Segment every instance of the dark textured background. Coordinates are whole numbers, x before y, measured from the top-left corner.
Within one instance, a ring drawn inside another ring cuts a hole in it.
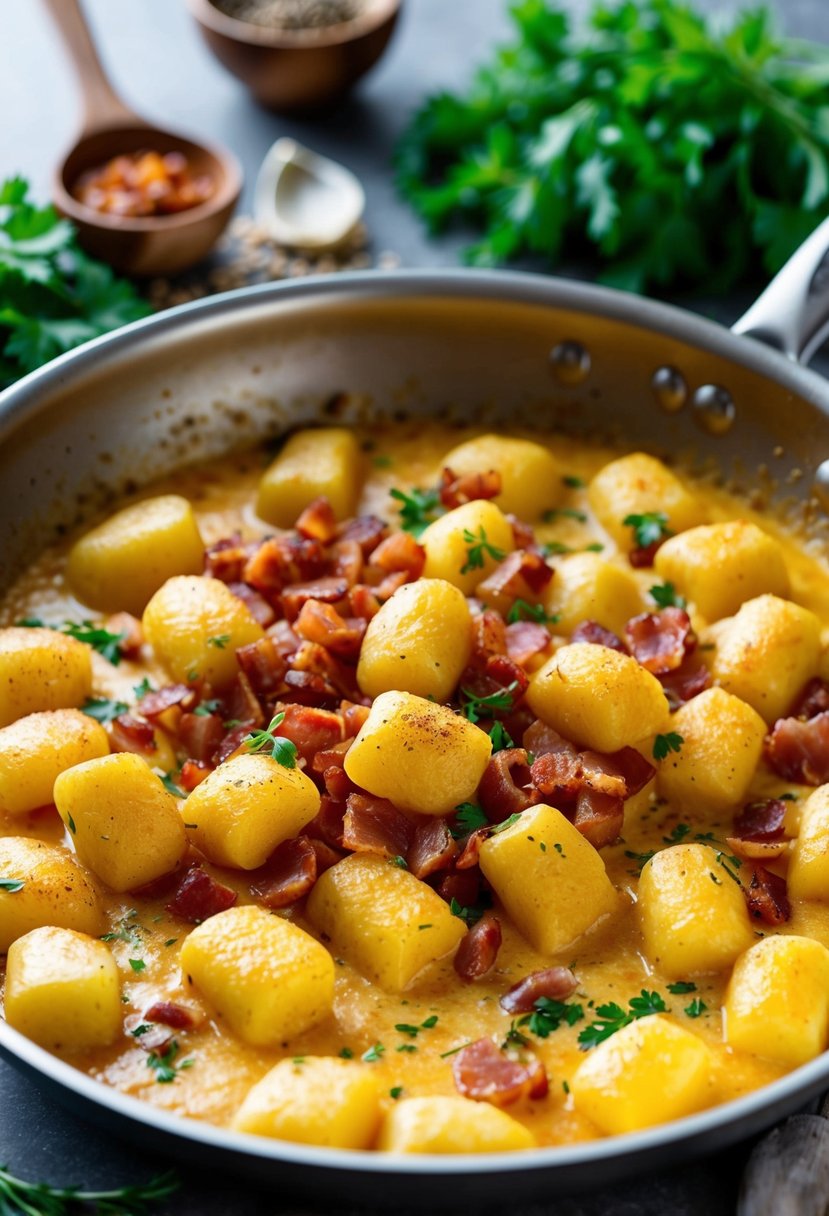
[[[289,121],[256,108],[242,87],[213,61],[198,36],[180,0],[85,0],[105,64],[127,102],[157,122],[227,143],[237,151],[248,177],[241,210],[246,210],[257,167],[273,139],[288,133],[347,164],[363,179],[368,195],[367,220],[375,252],[396,250],[405,266],[454,265],[461,240],[455,236],[428,243],[417,220],[395,197],[388,164],[394,141],[416,103],[430,90],[459,86],[490,45],[507,31],[506,0],[405,0],[403,15],[390,51],[353,98],[322,118]],[[51,166],[72,137],[76,118],[72,76],[38,0],[0,0],[0,177],[17,171],[27,176],[41,198],[49,192]],[[0,1063],[0,1160],[25,1177],[86,1186],[114,1186],[147,1177],[175,1163],[174,1158],[154,1158],[75,1119],[7,1065]],[[573,1199],[556,1197],[520,1212],[523,1216],[732,1216],[746,1147],[707,1161]],[[204,1170],[181,1169],[183,1189],[159,1211],[178,1216],[298,1216],[302,1207],[281,1201],[277,1187],[258,1191],[232,1175],[206,1176]],[[829,42],[829,0],[775,0],[787,33]],[[694,301],[687,302],[728,322],[740,314],[749,296]],[[406,1200],[391,1183],[386,1210],[401,1212]],[[704,0],[706,9],[728,11],[738,7],[731,0]],[[350,1212],[347,1195],[327,1211]],[[456,1194],[456,1211],[468,1212],[462,1193]],[[574,12],[586,7],[580,0],[569,0]]]

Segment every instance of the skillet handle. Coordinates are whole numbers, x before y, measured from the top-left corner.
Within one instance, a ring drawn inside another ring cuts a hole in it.
[[[781,351],[794,361],[807,363],[829,333],[829,219],[825,219],[792,256],[750,308],[732,327],[732,332],[754,338]]]

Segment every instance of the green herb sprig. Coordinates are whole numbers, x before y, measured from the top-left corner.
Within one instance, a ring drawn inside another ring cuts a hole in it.
[[[250,732],[245,744],[247,750],[252,753],[265,752],[285,768],[292,769],[296,767],[297,750],[296,746],[291,740],[273,734],[284,721],[285,715],[284,711],[278,713],[273,717],[266,730],[257,730]]]
[[[98,1216],[149,1216],[155,1205],[175,1192],[180,1184],[174,1172],[167,1172],[145,1183],[104,1191],[84,1191],[77,1187],[60,1188],[42,1183],[27,1182],[11,1174],[4,1165],[0,1170],[0,1215],[5,1216],[76,1216],[82,1212],[93,1212]]]
[[[506,555],[505,551],[489,541],[485,530],[482,525],[475,534],[469,529],[463,529],[463,540],[467,548],[467,557],[459,572],[463,575],[478,569],[484,569],[486,556],[497,562],[502,561]]]
[[[596,1007],[595,1012],[598,1016],[578,1034],[578,1042],[581,1050],[586,1050],[597,1045],[637,1019],[653,1014],[668,1011],[664,1000],[658,992],[649,992],[643,989],[638,997],[631,998],[627,1011],[615,1002],[607,1003]]]
[[[443,512],[438,492],[434,490],[422,490],[415,488],[405,492],[393,487],[389,492],[390,496],[399,503],[400,522],[401,528],[418,538],[429,524],[439,517]]]

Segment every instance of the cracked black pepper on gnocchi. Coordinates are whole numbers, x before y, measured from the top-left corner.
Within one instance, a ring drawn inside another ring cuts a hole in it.
[[[103,1082],[184,1116],[287,1141],[401,1153],[489,1152],[586,1141],[679,1118],[754,1090],[826,1050],[829,1014],[829,572],[814,544],[724,492],[642,453],[623,455],[567,440],[482,435],[421,423],[365,432],[336,427],[296,431],[274,457],[252,452],[183,472],[37,560],[0,605],[0,950],[5,953],[4,1008],[8,1025]]]

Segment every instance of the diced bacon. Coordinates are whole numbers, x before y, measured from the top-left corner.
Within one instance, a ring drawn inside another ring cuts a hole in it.
[[[323,780],[326,791],[330,797],[338,801],[345,802],[349,795],[359,791],[340,765],[331,765],[323,771]]]
[[[345,854],[341,851],[332,847],[324,841],[316,838],[309,841],[315,853],[318,876],[342,860]]]
[[[531,768],[532,783],[540,794],[555,800],[560,797],[573,798],[585,784],[584,774],[581,756],[574,745],[561,738],[555,750],[547,750],[536,756]],[[530,735],[529,731],[525,733],[525,741]]]
[[[787,780],[814,785],[819,785],[829,781],[829,711],[823,711],[807,721],[792,717],[777,720],[765,742],[765,758],[776,773]]]
[[[539,719],[535,719],[531,725],[525,730],[523,737],[523,746],[537,758],[547,752],[556,752],[563,747],[568,749],[573,747],[551,727]]]
[[[747,803],[734,819],[734,834],[744,840],[769,843],[784,839],[784,823],[787,809],[785,801],[774,798],[768,798]]]
[[[481,874],[479,869],[474,868],[452,872],[441,878],[436,888],[438,895],[448,903],[454,899],[463,906],[474,906],[481,895]]]
[[[753,871],[749,885],[743,889],[747,904],[749,915],[754,919],[769,925],[781,925],[791,918],[791,908],[785,879],[760,866],[756,866]]]
[[[184,751],[189,759],[198,763],[209,764],[225,736],[225,729],[220,716],[216,714],[198,715],[186,712],[181,718],[178,729],[178,737]]]
[[[642,790],[655,775],[655,766],[642,756],[635,748],[625,747],[617,751],[601,758],[603,762],[610,762],[622,776],[625,784],[625,799],[630,798]]]
[[[498,496],[502,489],[502,476],[497,470],[490,470],[460,474],[456,474],[450,467],[443,467],[438,487],[442,505],[451,510],[474,500],[489,500]]]
[[[525,746],[534,752],[536,758],[531,768],[532,783],[542,795],[567,802],[589,793],[592,797],[585,799],[581,813],[581,822],[586,826],[595,818],[617,819],[617,811],[601,799],[618,801],[628,798],[643,788],[654,774],[654,767],[633,748],[624,748],[610,755],[604,755],[587,750],[581,752],[544,723],[536,722],[524,733]]]
[[[417,879],[423,879],[442,870],[447,869],[459,850],[444,819],[432,818],[418,824],[414,831],[412,842],[407,855],[408,867]]]
[[[252,551],[251,547],[243,544],[241,537],[238,533],[231,537],[222,539],[206,549],[204,570],[205,574],[220,581],[228,583],[241,581],[244,568]]]
[[[581,790],[578,794],[573,824],[595,849],[599,849],[615,843],[621,834],[624,816],[624,807],[622,799],[588,789]]]
[[[173,869],[143,885],[132,889],[131,894],[142,899],[154,900],[167,896],[176,886],[180,880],[181,874],[180,865],[176,865]]]
[[[159,1023],[148,1023],[142,1014],[136,1013],[127,1016],[124,1021],[124,1031],[134,1041],[133,1045],[148,1053],[166,1050],[173,1036],[171,1029]]]
[[[204,1019],[203,1015],[190,1007],[168,1001],[159,1001],[150,1006],[143,1014],[143,1021],[161,1024],[176,1030],[187,1030],[195,1028]]]
[[[654,560],[657,552],[667,537],[665,537],[653,542],[647,546],[639,546],[632,549],[629,554],[629,561],[631,566],[635,568],[649,568],[653,566]]]
[[[294,743],[300,755],[310,767],[317,752],[322,751],[339,743],[343,737],[343,724],[339,714],[311,706],[279,702],[275,707],[275,712],[284,712],[284,718],[278,728],[278,734]]]
[[[521,748],[502,749],[490,758],[478,788],[478,800],[492,823],[499,823],[515,813],[520,813],[540,800],[539,791],[532,786],[527,750]]]
[[[313,500],[301,513],[296,522],[296,531],[305,538],[318,541],[325,545],[332,541],[337,533],[338,527],[332,506],[324,495]]]
[[[328,845],[339,849],[343,847],[343,828],[346,803],[332,798],[328,795],[323,795],[321,799],[320,808],[316,817],[304,829],[313,840],[320,839]]]
[[[506,517],[512,529],[514,542],[516,549],[528,549],[535,545],[535,534],[531,525],[513,514],[508,513]]]
[[[271,635],[267,635],[254,642],[241,647],[236,652],[237,663],[245,675],[254,694],[263,701],[272,700],[283,683],[288,664]]]
[[[359,654],[367,623],[364,619],[352,617],[345,618],[329,604],[314,600],[308,600],[303,605],[295,624],[295,629],[298,635],[306,640],[320,644],[341,658],[356,660]]]
[[[312,580],[321,575],[324,568],[324,555],[322,547],[317,541],[290,534],[266,539],[249,558],[244,568],[241,581],[248,583],[267,598],[271,598],[282,591],[284,587],[302,580]]]
[[[332,548],[333,568],[329,571],[334,576],[344,578],[351,589],[363,578],[364,559],[361,547],[356,541],[343,540],[337,542]]]
[[[496,684],[504,688],[508,688],[512,685],[517,685],[512,697],[513,707],[524,694],[529,684],[529,677],[522,668],[506,655],[493,655],[486,661],[485,675],[496,682]]]
[[[463,981],[474,982],[489,973],[495,964],[502,940],[501,923],[493,913],[487,911],[461,941],[453,961],[454,970]]]
[[[414,581],[420,577],[425,566],[426,554],[425,550],[410,533],[401,531],[394,533],[383,540],[371,555],[371,566],[387,573],[396,572],[405,572],[409,577],[409,581]]]
[[[790,710],[790,716],[808,720],[823,712],[829,711],[829,683],[818,676],[809,681],[800,693]]]
[[[340,707],[340,711],[343,718],[346,738],[352,738],[356,736],[367,720],[370,712],[370,706],[343,701]]]
[[[245,671],[240,670],[222,697],[223,720],[245,724],[249,729],[264,726],[265,716],[258,698]]]
[[[377,614],[381,605],[374,588],[362,583],[358,583],[351,588],[348,599],[350,611],[353,616],[369,621]]]
[[[300,640],[294,632],[289,622],[279,619],[267,630],[267,636],[272,643],[277,654],[283,658],[288,659],[296,652],[300,645]],[[240,652],[237,650],[237,659]]]
[[[270,603],[257,591],[246,583],[234,581],[228,583],[229,590],[246,605],[251,614],[263,629],[269,628],[276,619],[276,612]]]
[[[413,826],[410,820],[389,801],[372,795],[353,793],[346,799],[346,810],[343,822],[343,845],[351,851],[375,853],[387,857],[406,857],[413,835]]]
[[[144,635],[141,621],[128,612],[122,611],[109,616],[104,623],[104,627],[108,632],[118,635],[122,635],[118,645],[118,650],[123,657],[135,658],[139,653],[144,642]]]
[[[334,710],[339,701],[340,695],[337,689],[320,675],[310,671],[298,670],[289,670],[285,677],[285,689],[282,695],[295,703]]]
[[[499,1003],[502,1009],[511,1014],[529,1013],[534,1010],[536,1001],[542,998],[563,1002],[569,998],[578,986],[578,980],[569,968],[562,966],[556,966],[531,973],[509,989],[500,999]]]
[[[505,615],[515,600],[519,598],[529,601],[536,600],[553,576],[553,571],[541,555],[531,550],[515,550],[499,563],[489,576],[479,584],[478,592],[482,599]]]
[[[490,1038],[483,1038],[463,1048],[454,1058],[452,1068],[457,1089],[465,1097],[488,1102],[498,1107],[504,1107],[524,1098],[536,1099],[544,1097],[548,1091],[548,1078],[542,1062],[533,1056],[525,1063],[512,1059],[503,1051],[499,1050]]]
[[[178,729],[183,711],[192,711],[198,700],[198,695],[194,689],[184,684],[171,684],[144,695],[136,706],[138,713],[152,723],[175,733]]]
[[[324,774],[330,769],[336,769],[342,771],[346,754],[353,742],[353,738],[345,738],[328,747],[318,750],[315,754],[311,763],[311,767],[314,772]]]
[[[281,602],[286,619],[291,622],[295,622],[304,604],[311,599],[330,604],[338,603],[347,595],[349,585],[346,579],[341,577],[322,577],[312,580],[292,585],[284,590],[281,597]]]
[[[167,906],[167,911],[178,918],[188,922],[198,924],[212,916],[236,904],[237,895],[235,891],[213,879],[199,863],[189,867],[182,879],[171,902]]]
[[[586,620],[579,623],[572,632],[570,640],[573,643],[589,643],[599,645],[627,654],[628,649],[624,642],[615,634],[594,621]]]
[[[705,664],[700,664],[694,655],[691,659],[686,658],[676,670],[658,675],[657,678],[665,691],[671,709],[676,709],[711,686],[711,675]]]
[[[471,662],[474,666],[485,667],[487,660],[496,655],[505,655],[507,648],[507,635],[504,621],[499,613],[491,609],[486,609],[473,616],[473,645]]]
[[[313,673],[323,678],[327,685],[339,692],[339,699],[346,699],[356,701],[361,698],[356,685],[356,672],[354,667],[345,663],[327,649],[317,643],[303,641],[291,661],[292,671],[287,672],[285,678],[290,687],[295,681],[290,680],[292,676],[301,672]]]
[[[657,613],[644,613],[629,620],[625,627],[625,636],[631,654],[647,670],[657,675],[676,670],[697,644],[687,612],[677,607],[670,606]]]
[[[306,836],[285,841],[277,847],[263,868],[253,878],[250,889],[251,895],[266,907],[274,909],[289,906],[309,893],[317,879],[317,857],[315,849]]]
[[[479,863],[481,847],[492,831],[488,825],[475,830],[461,842],[461,850],[455,861],[455,871],[463,871],[475,868]]]
[[[211,766],[205,762],[197,761],[188,759],[183,762],[179,773],[178,784],[187,792],[192,792],[209,774],[212,770]]]
[[[551,640],[551,635],[548,629],[542,624],[531,621],[516,621],[506,626],[506,633],[507,655],[514,662],[524,667],[536,655],[546,649]]]
[[[154,735],[154,729],[152,725],[129,714],[121,714],[111,721],[109,729],[111,750],[119,752],[129,752],[145,756],[149,758],[158,750]]]
[[[367,557],[373,552],[388,533],[389,529],[385,521],[375,516],[368,515],[357,517],[347,522],[340,530],[339,539],[343,541],[354,541],[360,546],[363,556]]]
[[[242,724],[232,728],[220,741],[213,755],[213,763],[217,765],[223,762],[245,747],[250,735],[250,725]]]

